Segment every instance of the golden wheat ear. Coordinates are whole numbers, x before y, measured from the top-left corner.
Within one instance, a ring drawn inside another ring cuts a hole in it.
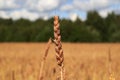
[[[112,59],[111,55],[112,57],[111,53],[111,49],[109,47],[108,54],[108,59],[109,67],[108,65],[109,69],[109,80],[115,80],[114,71],[113,73],[112,66]]]
[[[60,68],[60,72],[61,76],[60,74],[60,80],[65,80],[65,79],[64,72],[65,74],[64,69],[64,63],[63,65],[64,58],[62,46],[61,41],[60,27],[59,21],[59,17],[58,16],[54,16],[54,38],[53,42],[55,43],[55,47],[56,57],[57,63]]]
[[[50,46],[50,45],[52,42],[51,38],[50,38],[46,46],[45,51],[43,58],[41,62],[40,72],[39,76],[39,80],[43,80],[43,70],[46,58],[47,58],[48,53]]]

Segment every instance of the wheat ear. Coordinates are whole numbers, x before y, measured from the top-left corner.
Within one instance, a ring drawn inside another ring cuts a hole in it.
[[[60,68],[61,77],[60,78],[61,80],[65,80],[64,73],[64,67],[63,63],[64,59],[63,51],[61,41],[60,29],[59,18],[58,16],[54,16],[54,41],[55,45],[56,57],[57,63]]]
[[[50,46],[51,42],[52,44],[51,38],[50,38],[45,49],[45,53],[43,57],[43,59],[41,63],[40,71],[39,80],[43,80],[43,70],[45,61],[47,57]]]

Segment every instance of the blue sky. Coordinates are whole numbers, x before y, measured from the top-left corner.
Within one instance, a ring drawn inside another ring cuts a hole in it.
[[[81,19],[81,20],[85,20],[86,18],[87,12],[90,11],[94,10],[98,11],[98,12],[102,17],[106,17],[109,13],[114,12],[117,14],[120,14],[120,0],[0,0],[0,17],[5,19],[12,18],[14,20],[16,20],[22,18],[28,19],[32,21],[34,21],[39,18],[41,18],[45,20],[46,20],[54,16],[54,15],[58,15],[61,17],[59,18],[64,18],[69,19],[73,21],[75,21],[77,17]]]

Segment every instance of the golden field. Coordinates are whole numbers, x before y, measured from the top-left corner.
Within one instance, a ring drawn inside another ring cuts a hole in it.
[[[120,80],[120,44],[116,43],[112,44],[114,43],[107,44],[109,43],[101,43],[103,44],[97,43],[62,43],[63,47],[65,60],[64,65],[65,63],[65,72],[66,80],[109,80],[109,62],[108,58],[109,48],[111,49],[112,67],[111,67],[115,80]],[[40,69],[40,64],[45,51],[46,43],[0,43],[0,80],[38,80]],[[59,75],[59,69],[57,65],[55,56],[54,45],[52,44],[50,48],[49,53],[47,57],[47,59],[45,63],[44,71],[43,76],[44,74],[44,79],[42,80],[56,80],[56,79]]]

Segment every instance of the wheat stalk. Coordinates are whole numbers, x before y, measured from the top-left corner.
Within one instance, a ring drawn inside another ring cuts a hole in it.
[[[15,80],[15,73],[16,72],[12,71],[12,80]]]
[[[56,46],[55,45],[56,57],[57,63],[60,68],[60,72],[61,76],[60,78],[61,80],[65,80],[64,73],[64,67],[63,63],[64,59],[63,51],[61,41],[60,29],[59,18],[58,16],[54,16],[54,39],[55,37],[54,42]]]
[[[44,53],[43,59],[41,63],[40,73],[39,78],[39,80],[43,80],[43,70],[45,61],[47,57],[50,46],[51,42],[52,44],[51,37],[48,42],[45,50],[45,55]]]
[[[109,67],[109,80],[115,80],[114,74],[112,70],[112,61],[110,47],[109,50],[108,55]]]

